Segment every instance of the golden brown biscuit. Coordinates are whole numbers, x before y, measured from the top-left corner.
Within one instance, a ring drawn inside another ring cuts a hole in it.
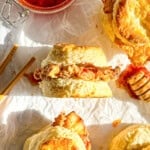
[[[149,60],[150,60],[150,8],[150,1],[148,0],[144,0],[140,1],[136,0],[104,0],[104,10],[105,14],[104,19],[104,27],[109,35],[112,41],[120,47],[125,50],[131,60],[134,64],[142,64]]]
[[[88,132],[84,124],[84,123],[83,119],[75,112],[73,111],[67,114],[63,113],[62,113],[56,117],[54,122],[50,125],[47,126],[37,133],[33,135],[26,140],[24,145],[23,150],[91,150],[91,144],[88,136],[89,136]]]
[[[57,126],[54,127],[49,125],[50,126],[48,126],[39,132],[40,133],[35,134],[27,139],[24,145],[23,150],[58,150],[74,150],[72,149],[79,150],[86,150],[85,146],[82,140],[78,134],[68,129],[63,127]]]
[[[112,140],[110,144],[110,148],[108,149],[113,150],[149,150],[150,144],[150,125],[144,125],[138,124],[140,125],[132,125],[126,128],[116,135]]]
[[[74,64],[87,63],[87,62],[96,66],[103,66],[107,65],[107,62],[106,57],[101,47],[87,46],[80,46],[73,44],[57,43],[59,44],[55,44],[51,50],[49,52],[48,56],[42,62],[41,66],[43,67],[50,63],[59,64],[67,65]]]

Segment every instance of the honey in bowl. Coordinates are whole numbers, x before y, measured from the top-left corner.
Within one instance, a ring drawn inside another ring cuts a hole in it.
[[[43,13],[54,13],[62,10],[66,8],[72,4],[75,0],[18,0],[18,3],[24,7],[34,12]]]
[[[60,4],[66,0],[23,0],[30,4],[35,6],[42,7],[52,7],[57,5]]]

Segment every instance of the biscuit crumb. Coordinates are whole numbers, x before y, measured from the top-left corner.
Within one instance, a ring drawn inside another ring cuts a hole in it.
[[[112,124],[113,127],[117,127],[121,122],[121,119],[117,119],[113,121]]]

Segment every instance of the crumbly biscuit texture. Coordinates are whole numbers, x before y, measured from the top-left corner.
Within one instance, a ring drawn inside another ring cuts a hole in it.
[[[138,150],[136,149],[145,150],[149,150],[150,144],[150,125],[144,125],[138,124],[140,125],[132,125],[123,130],[113,138],[110,144],[110,148],[108,149],[113,150]]]
[[[44,95],[50,97],[70,97],[81,98],[96,97],[94,98],[103,97],[111,97],[112,95],[111,89],[110,88],[107,83],[108,82],[100,81],[92,82],[94,81],[88,81],[72,79],[63,79],[59,78],[57,79],[52,79],[48,81],[46,80],[42,80],[44,81],[40,82],[40,88],[41,88]]]
[[[74,44],[56,44],[50,51],[46,59],[44,59],[41,65],[42,67],[46,66],[46,65],[51,63],[56,64],[60,64],[64,65],[75,64],[88,63],[92,64],[96,66],[106,66],[107,64],[106,58],[104,53],[102,49],[100,47],[82,46],[78,46]]]
[[[78,134],[66,128],[58,126],[53,127],[53,126],[48,125],[48,126],[41,130],[39,133],[35,134],[27,139],[24,145],[23,150],[50,150],[48,149],[55,150],[74,150],[72,149],[79,150],[86,150],[85,146],[82,140]]]
[[[103,0],[104,4],[104,13],[105,11],[103,22],[104,20],[104,27],[109,36],[111,40],[121,48],[125,50],[132,62],[137,65],[139,64],[143,64],[149,60],[150,60],[150,8],[150,1],[148,0],[141,0],[143,1],[135,0]]]

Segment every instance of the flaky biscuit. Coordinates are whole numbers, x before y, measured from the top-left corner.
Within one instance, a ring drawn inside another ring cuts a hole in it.
[[[88,63],[92,64],[96,66],[103,66],[107,65],[107,62],[106,57],[103,51],[100,47],[88,46],[78,46],[74,44],[70,44],[60,43],[59,44],[55,44],[49,53],[46,59],[43,60],[41,66],[43,67],[50,63],[59,64],[68,65],[73,64]]]
[[[107,83],[108,82],[100,81],[92,82],[94,81],[88,81],[72,79],[64,79],[58,78],[60,79],[55,79],[47,80],[49,81],[44,80],[40,82],[40,87],[44,96],[53,97],[68,97],[83,98],[94,97],[92,98],[105,97],[110,97],[112,96],[112,92],[110,88]]]
[[[150,1],[146,0],[139,1],[137,0],[104,0],[104,13],[105,11],[104,20],[104,27],[109,35],[112,41],[116,44],[121,48],[125,50],[131,60],[134,64],[142,64],[149,60],[150,58],[150,6]]]
[[[48,125],[37,133],[26,139],[25,144],[24,142],[23,150],[91,150],[91,143],[89,138],[89,134],[82,118],[74,111],[71,112],[67,114],[62,112],[56,117],[53,123]]]
[[[86,150],[85,146],[82,140],[78,134],[68,129],[63,127],[57,126],[54,127],[49,125],[49,126],[46,127],[39,132],[30,137],[26,140],[24,145],[23,150],[50,150],[48,149],[55,150],[59,150],[57,149],[66,150],[66,149],[69,150],[75,149],[82,150]]]
[[[110,148],[108,149],[113,150],[128,150],[126,149],[132,150],[130,149],[148,150],[150,150],[146,148],[149,148],[150,144],[150,125],[144,125],[141,124],[137,125],[131,125],[123,130],[115,136],[112,140],[110,144]]]

